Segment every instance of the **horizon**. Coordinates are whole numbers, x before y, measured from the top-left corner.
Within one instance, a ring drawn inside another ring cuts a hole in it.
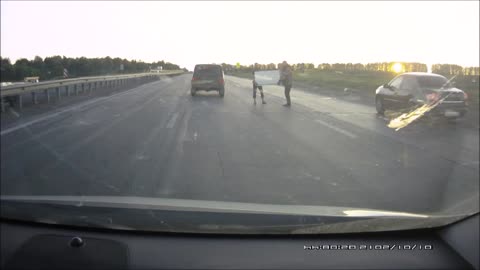
[[[142,62],[148,64],[152,64],[156,62],[164,61],[166,63],[170,63],[178,66],[183,69],[183,68],[187,68],[176,63],[165,59],[156,60],[149,62],[138,60],[140,59],[130,59],[123,57],[111,57],[113,56],[93,57],[82,56],[76,57],[71,57],[63,55],[52,55],[44,57],[37,55],[31,58],[23,57],[17,58],[14,62],[11,58],[0,55],[1,59],[9,59],[11,64],[14,65],[16,61],[22,59],[26,59],[29,61],[33,61],[36,56],[40,57],[43,61],[47,58],[59,56],[62,57],[76,59],[80,58],[95,59],[101,59],[109,57],[112,59],[118,58],[123,60],[132,61]],[[417,62],[394,61],[372,62],[360,63],[362,62],[324,62],[320,63],[308,62],[294,63],[287,61],[290,64],[314,64],[315,69],[321,64],[350,64],[348,63],[355,64],[361,64],[363,65],[379,63],[414,63],[425,64],[430,69],[434,65],[457,65],[463,68],[480,67],[478,66],[465,66],[454,63],[433,63],[429,65],[425,63]],[[220,64],[234,65],[237,63],[229,63],[223,62],[221,63],[197,63],[200,64]],[[279,63],[262,63],[256,62],[257,64],[264,65],[273,64],[277,65]],[[247,67],[256,63],[250,63],[248,64],[241,64],[242,67]]]
[[[479,2],[323,2],[161,2],[29,2],[1,1],[1,45],[2,57],[9,58],[13,63],[20,58],[32,59],[37,55],[43,58],[57,55],[72,58],[86,57],[93,58],[111,57],[146,62],[167,61],[189,70],[197,63],[225,63],[246,66],[256,63],[279,63],[285,60],[290,63],[312,63],[316,66],[322,63],[353,63],[412,62],[423,63],[430,67],[435,64],[452,64],[464,67],[479,67]],[[71,12],[78,14],[88,14],[88,19],[72,17]],[[287,23],[278,23],[281,14],[287,15]],[[42,41],[32,46],[32,40]],[[35,28],[31,27],[30,21],[35,21]]]

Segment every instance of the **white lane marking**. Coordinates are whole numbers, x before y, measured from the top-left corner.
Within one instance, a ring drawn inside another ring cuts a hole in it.
[[[141,110],[150,103],[154,101],[154,99],[150,99],[139,106],[134,107],[134,108],[127,111],[122,116],[115,119],[104,126],[98,129],[92,134],[83,139],[75,144],[64,152],[63,156],[67,157],[68,156],[77,151],[98,137],[102,135],[106,132],[111,128],[120,122],[126,119],[131,115]],[[45,171],[55,167],[58,165],[59,161],[58,160],[51,164],[47,167],[42,170]],[[26,130],[31,133],[29,129]]]
[[[332,125],[325,122],[321,120],[317,119],[316,118],[315,122],[319,123],[336,131],[353,139],[357,137],[356,135],[350,132]]]
[[[9,109],[10,113],[11,113],[18,118],[21,116],[14,110],[15,109],[9,108]]]
[[[58,111],[60,112],[53,113],[49,115],[44,116],[31,121],[27,122],[23,124],[18,125],[14,127],[6,129],[0,132],[0,136],[2,136],[23,128],[27,127],[38,122],[41,122],[57,116],[65,112],[70,111],[75,109],[77,108],[71,108],[73,109]]]
[[[137,160],[147,160],[150,158],[144,154],[138,154],[140,155],[136,155],[135,158]]]
[[[478,161],[472,161],[470,162],[465,162],[460,164],[460,166],[464,166],[475,165],[479,165],[480,162]]]
[[[91,123],[87,121],[83,120],[80,120],[82,119],[76,121],[72,124],[75,125],[79,125],[81,126],[90,125]]]
[[[127,94],[137,90],[141,90],[148,87],[150,85],[142,85],[142,86],[118,93],[108,96],[104,97],[100,97],[96,99],[84,102],[53,113],[45,115],[35,119],[19,125],[6,129],[0,132],[0,136],[2,136],[23,128],[27,127],[33,124],[47,120],[67,112],[79,110],[89,105],[97,103],[102,101],[106,101],[115,98],[120,97]]]
[[[178,117],[178,113],[174,113],[167,124],[166,128],[172,128],[175,124]]]
[[[176,147],[176,150],[179,156],[183,156],[183,150],[184,142],[191,142],[191,140],[187,134],[189,126],[189,124],[192,114],[192,108],[187,106],[184,113],[183,120],[179,128],[179,134]]]

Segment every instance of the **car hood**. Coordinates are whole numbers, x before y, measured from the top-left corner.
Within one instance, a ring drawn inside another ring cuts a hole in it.
[[[5,219],[22,220],[53,224],[89,226],[115,229],[204,233],[295,234],[320,233],[336,233],[397,230],[426,228],[446,225],[474,214],[478,213],[478,195],[441,211],[430,213],[413,213],[372,209],[326,206],[258,204],[250,203],[139,197],[105,196],[1,196],[1,217]]]

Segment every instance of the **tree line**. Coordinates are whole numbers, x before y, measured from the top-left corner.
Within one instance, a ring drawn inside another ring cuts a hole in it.
[[[433,65],[432,66],[432,72],[444,75],[457,75],[474,76],[478,76],[480,75],[480,71],[479,67],[463,67],[458,65],[444,64],[435,64]]]
[[[413,62],[381,62],[379,63],[370,63],[366,64],[356,63],[323,63],[316,66],[312,63],[301,63],[291,64],[293,70],[303,72],[306,70],[322,70],[326,71],[349,72],[369,71],[390,72],[395,72],[394,67],[395,64],[400,63],[402,67],[402,72],[428,72],[428,67],[426,64]],[[479,76],[480,72],[479,67],[463,67],[458,65],[446,64],[434,64],[431,69],[433,73],[435,73],[447,76],[452,75]],[[278,69],[280,63],[276,64],[275,63],[263,64],[256,63],[251,65],[243,66],[245,65],[234,65],[223,63],[221,64],[225,71],[234,71],[238,70],[242,71],[265,70]]]
[[[148,72],[152,69],[156,69],[160,67],[164,70],[177,70],[181,68],[178,65],[163,61],[148,63],[140,61],[117,58],[106,57],[102,58],[89,58],[83,57],[77,58],[73,58],[58,56],[47,57],[43,59],[37,55],[32,61],[25,58],[19,59],[12,64],[9,58],[0,57],[0,81],[4,82],[11,81],[23,81],[25,77],[40,77],[39,80],[47,80],[64,78],[64,69],[66,69],[69,78],[88,76],[96,76]]]

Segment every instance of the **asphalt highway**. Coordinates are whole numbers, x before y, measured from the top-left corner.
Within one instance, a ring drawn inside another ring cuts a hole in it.
[[[253,104],[251,84],[249,80],[227,76],[225,98],[220,98],[217,92],[199,92],[193,98],[190,94],[191,73],[149,83],[122,91],[77,102],[61,108],[51,109],[2,124],[1,135],[1,195],[88,195],[141,196],[257,203],[341,206],[421,213],[432,213],[452,206],[468,198],[478,197],[479,183],[479,130],[463,124],[446,122],[432,123],[420,121],[399,131],[387,128],[387,120],[376,115],[374,105],[356,102],[354,97],[343,99],[311,93],[292,88],[292,108],[283,107],[284,100],[282,87],[276,86],[264,86],[267,104]]]

